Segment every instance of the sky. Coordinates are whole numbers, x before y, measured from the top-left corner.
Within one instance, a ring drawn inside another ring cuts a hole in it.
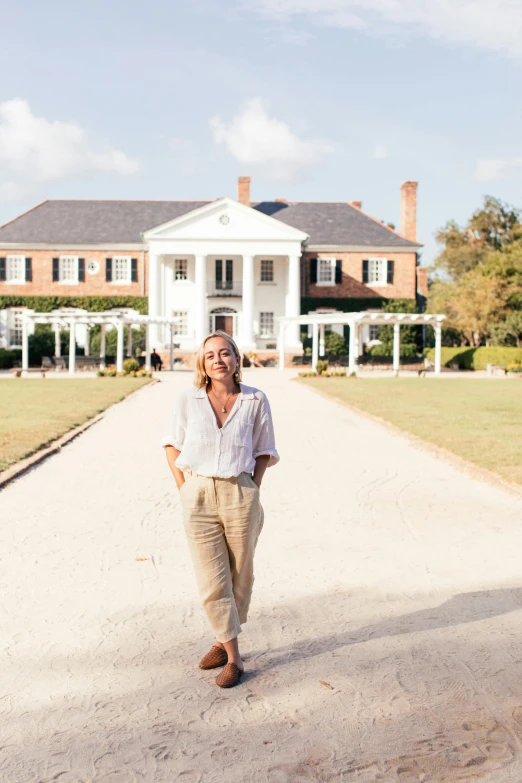
[[[226,195],[236,198],[238,175],[252,176],[252,200],[363,201],[363,209],[382,221],[399,224],[400,186],[404,180],[418,180],[418,239],[424,244],[422,263],[430,264],[438,251],[434,233],[452,218],[463,224],[488,194],[522,208],[522,0],[255,0],[192,0],[188,3],[177,0],[92,0],[86,5],[57,0],[12,2],[1,0],[2,42],[0,49],[0,224],[49,198],[212,199]]]

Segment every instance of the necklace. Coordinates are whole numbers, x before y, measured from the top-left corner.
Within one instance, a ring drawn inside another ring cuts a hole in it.
[[[235,392],[234,391],[229,394],[224,404],[219,402],[219,400],[212,390],[210,390],[212,394],[217,401],[219,403],[222,405],[221,412],[225,413],[227,410],[226,405],[227,405],[230,398]]]

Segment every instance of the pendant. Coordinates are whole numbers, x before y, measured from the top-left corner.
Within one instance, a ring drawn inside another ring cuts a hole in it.
[[[226,412],[226,408],[224,406],[222,409],[222,412]]]

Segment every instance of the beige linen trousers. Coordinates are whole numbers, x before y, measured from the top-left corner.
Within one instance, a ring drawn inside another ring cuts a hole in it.
[[[246,623],[254,579],[253,563],[255,550],[264,519],[259,490],[249,473],[226,479],[189,473],[180,491],[185,529],[195,570],[197,583],[203,606],[215,634],[216,640],[223,643],[234,639],[241,631],[241,624]]]

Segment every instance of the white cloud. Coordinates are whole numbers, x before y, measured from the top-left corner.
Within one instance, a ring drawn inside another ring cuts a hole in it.
[[[385,144],[376,144],[374,148],[373,157],[376,159],[384,159],[388,157],[388,150]]]
[[[504,179],[513,169],[522,165],[522,157],[514,157],[512,158],[482,158],[477,161],[475,172],[475,179],[484,182],[498,181]]]
[[[0,103],[0,168],[5,179],[0,185],[0,199],[5,200],[17,200],[27,195],[40,184],[90,172],[112,173],[123,176],[135,174],[141,170],[141,164],[118,149],[91,140],[85,130],[74,122],[52,121],[34,115],[27,101],[20,99],[14,99]]]
[[[407,33],[417,36],[427,36],[443,42],[470,45],[483,50],[496,52],[517,59],[522,59],[522,0],[418,0],[259,0],[254,5],[246,0],[237,0],[240,8],[247,12],[254,13],[282,22],[293,22],[297,17],[321,26],[363,30],[369,35],[391,35],[395,33]]]
[[[209,122],[215,143],[224,144],[230,153],[241,163],[251,165],[263,165],[263,175],[268,179],[284,181],[296,179],[307,167],[320,162],[324,155],[332,151],[334,147],[327,140],[317,139],[308,140],[299,138],[285,122],[269,115],[261,99],[256,97],[246,102],[228,125],[219,117],[212,117]]]

